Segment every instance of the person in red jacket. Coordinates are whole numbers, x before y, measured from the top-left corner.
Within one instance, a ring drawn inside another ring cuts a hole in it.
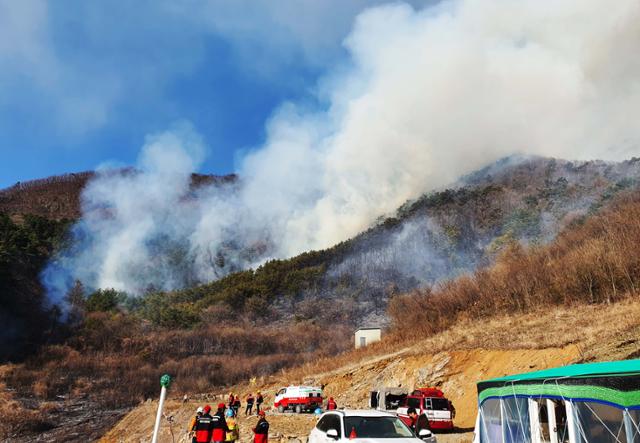
[[[260,411],[258,414],[260,418],[259,419],[256,425],[253,429],[254,435],[255,433],[254,439],[254,443],[268,443],[268,438],[269,424],[266,419],[264,411]]]
[[[330,397],[327,403],[327,410],[336,410],[337,408],[337,404],[333,398],[334,397]]]
[[[211,421],[212,425],[212,441],[216,443],[224,443],[226,439],[226,434],[228,431],[228,427],[226,423],[225,414],[225,403],[220,403],[217,410],[216,414],[213,416]]]
[[[206,405],[203,410],[203,414],[198,417],[194,426],[195,436],[195,441],[198,443],[209,443],[211,442],[213,427],[213,418],[210,414],[211,408],[209,405]]]

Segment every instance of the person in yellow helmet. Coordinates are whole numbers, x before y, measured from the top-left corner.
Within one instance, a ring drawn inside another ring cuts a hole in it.
[[[226,442],[236,442],[239,438],[239,429],[236,417],[233,409],[227,409],[226,414],[225,412],[226,418],[227,428],[226,437]]]

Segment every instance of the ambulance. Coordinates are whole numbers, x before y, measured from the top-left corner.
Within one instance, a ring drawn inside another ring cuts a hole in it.
[[[289,410],[298,413],[307,411],[311,412],[319,407],[322,408],[323,400],[322,389],[318,387],[304,386],[291,386],[287,387],[283,387],[277,391],[274,401],[274,407],[281,413]]]

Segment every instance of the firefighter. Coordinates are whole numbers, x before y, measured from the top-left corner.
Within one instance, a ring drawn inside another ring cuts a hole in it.
[[[195,426],[198,419],[203,413],[203,407],[199,406],[196,411],[196,414],[192,419],[189,425],[189,435],[190,435],[192,439],[192,443],[196,443],[195,432]]]
[[[327,403],[327,410],[336,410],[337,408],[337,404],[333,398],[334,397],[330,397]]]
[[[203,410],[202,414],[197,419],[195,425],[195,443],[211,443],[212,433],[213,417],[210,415],[211,407],[208,405],[206,405]]]
[[[221,402],[218,406],[216,414],[212,418],[212,441],[215,443],[221,443],[225,442],[226,438],[226,434],[228,430],[227,424],[225,418],[225,404]]]
[[[258,412],[259,419],[256,425],[253,429],[254,435],[255,433],[254,439],[254,443],[268,443],[268,438],[269,424],[266,419],[264,410]]]
[[[236,395],[234,399],[232,407],[234,414],[234,416],[238,416],[239,409],[241,408],[241,403],[240,396],[238,395]]]
[[[256,411],[257,415],[259,415],[261,406],[264,401],[262,394],[258,391],[257,393],[256,400]]]
[[[430,429],[429,421],[425,413],[418,416],[416,409],[412,407],[409,407],[407,412],[411,420],[411,424],[410,426],[414,432],[416,436],[419,436],[419,432],[423,429]]]
[[[251,415],[255,399],[254,398],[252,393],[249,393],[247,397],[246,398],[246,404],[245,415]]]
[[[226,438],[226,442],[236,442],[239,438],[239,429],[237,421],[234,417],[234,413],[232,409],[228,409],[225,414],[226,416],[226,423],[227,427]]]
[[[191,437],[192,443],[196,443],[195,430],[196,425],[198,418],[202,416],[203,412],[203,407],[199,406],[196,411],[196,414],[192,419],[189,426],[189,434]]]

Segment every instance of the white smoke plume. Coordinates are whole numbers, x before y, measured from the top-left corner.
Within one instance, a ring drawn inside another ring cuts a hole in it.
[[[597,0],[459,0],[417,10],[403,3],[372,8],[359,15],[345,44],[350,54],[350,63],[331,72],[319,83],[319,99],[326,107],[316,112],[291,103],[283,104],[267,125],[267,142],[244,157],[239,165],[240,180],[233,189],[214,187],[200,189],[195,196],[189,189],[189,172],[196,168],[203,149],[198,137],[185,128],[149,138],[138,165],[142,173],[123,177],[106,174],[92,183],[85,193],[85,216],[75,230],[79,243],[89,248],[74,247],[53,267],[66,276],[56,290],[59,295],[73,277],[93,286],[108,286],[138,293],[148,285],[169,289],[194,281],[211,280],[234,268],[253,265],[270,257],[285,257],[310,249],[326,247],[360,232],[381,215],[393,211],[405,201],[509,154],[520,153],[576,159],[621,159],[639,153],[640,127],[633,118],[640,109],[640,4],[634,0],[604,2]],[[168,245],[175,249],[178,258],[165,254]]]

